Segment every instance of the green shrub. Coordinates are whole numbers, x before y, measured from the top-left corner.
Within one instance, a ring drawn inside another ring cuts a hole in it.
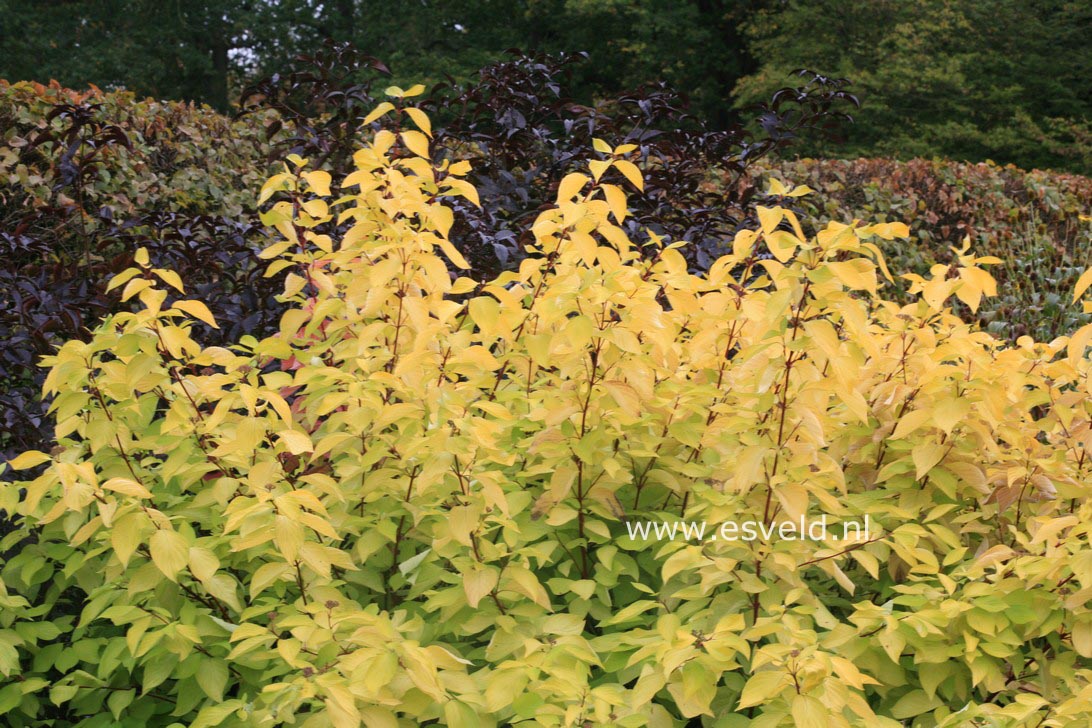
[[[1025,338],[1012,348],[954,316],[949,299],[974,308],[994,281],[969,252],[913,282],[914,302],[894,304],[878,294],[887,269],[873,240],[904,237],[903,224],[831,225],[807,239],[789,210],[761,208],[761,231],[739,235],[733,252],[696,277],[673,246],[640,256],[619,226],[628,213],[624,190],[600,180],[604,163],[561,179],[556,204],[531,226],[533,254],[515,271],[481,284],[448,272],[466,265],[449,241],[450,197],[477,198],[464,165],[432,164],[424,133],[380,131],[331,198],[331,176],[296,157],[261,192],[277,201],[264,217],[285,238],[267,250],[271,270],[287,269],[287,311],[275,336],[204,349],[192,337],[194,322],[215,323],[170,271],[152,268],[145,254],[111,285],[144,308],[108,317],[88,342],[70,341],[48,361],[58,444],[52,453],[26,452],[11,465],[40,473],[0,490],[0,506],[22,517],[25,532],[5,539],[0,598],[0,710],[10,726],[121,726],[676,725],[697,716],[707,725],[1086,725],[1092,716],[1092,557],[1086,456],[1091,412],[1087,327],[1046,346]],[[825,515],[834,523],[868,518],[872,535],[849,540],[642,541],[627,529],[641,520],[755,521],[770,528]],[[339,240],[314,232],[334,215],[352,224]],[[606,161],[639,182],[616,149]],[[415,154],[391,159],[396,142]]]

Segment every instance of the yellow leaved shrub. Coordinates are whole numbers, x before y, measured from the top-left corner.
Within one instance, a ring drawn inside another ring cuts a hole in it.
[[[272,272],[289,269],[284,297],[293,304],[275,336],[204,348],[194,339],[194,322],[216,323],[176,276],[143,263],[113,281],[140,308],[105,320],[88,343],[69,342],[47,361],[58,445],[52,453],[27,452],[11,464],[29,474],[0,491],[0,507],[19,516],[24,531],[6,538],[0,580],[0,712],[10,726],[674,726],[1085,726],[1092,720],[1092,578],[1088,329],[1046,344],[1023,338],[1013,348],[964,323],[947,308],[954,297],[973,307],[994,288],[985,259],[959,250],[959,263],[910,280],[918,300],[903,306],[883,298],[887,270],[874,240],[905,236],[904,225],[832,224],[808,238],[791,210],[761,209],[761,229],[743,232],[705,275],[691,273],[674,243],[632,241],[623,228],[627,190],[602,180],[611,165],[637,188],[642,181],[624,146],[559,182],[556,206],[539,214],[528,232],[532,253],[517,270],[483,282],[458,275],[467,263],[449,241],[451,196],[477,199],[464,165],[430,160],[427,118],[414,112],[420,131],[378,132],[339,180],[295,157],[260,193],[281,240],[265,252]],[[821,538],[791,538],[793,526],[827,525]],[[732,538],[747,523],[758,538]]]

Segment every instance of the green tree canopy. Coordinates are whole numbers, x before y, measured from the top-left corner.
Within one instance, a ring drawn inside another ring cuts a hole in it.
[[[699,0],[423,0],[401,3],[360,0],[268,0],[264,2],[119,0],[46,0],[40,3],[0,0],[0,76],[15,80],[57,80],[69,86],[125,87],[155,96],[202,101],[226,110],[232,93],[248,76],[281,71],[295,55],[315,50],[324,40],[347,41],[386,62],[399,80],[440,81],[448,74],[463,80],[511,47],[551,52],[588,50],[591,58],[574,78],[576,92],[586,99],[663,79],[692,96],[700,113],[724,120],[733,113],[727,96],[739,76],[753,69],[736,29],[745,15],[763,3],[758,0]]]
[[[893,157],[938,156],[976,161],[988,158],[1025,167],[1047,167],[1092,172],[1092,43],[1092,4],[1066,0],[925,0],[846,2],[838,0],[792,0],[779,9],[760,12],[748,20],[748,33],[755,56],[762,59],[761,68],[736,86],[736,106],[763,98],[771,89],[783,84],[786,73],[803,66],[850,78],[864,103],[846,145],[836,150],[813,145],[811,152]]]
[[[347,41],[388,64],[399,83],[438,82],[450,76],[463,81],[511,48],[540,51],[588,51],[589,61],[574,70],[572,92],[584,103],[652,81],[664,81],[690,96],[694,111],[721,127],[739,118],[739,109],[790,83],[791,72],[799,67],[851,79],[864,104],[845,146],[814,143],[806,152],[844,156],[935,156],[1092,172],[1092,43],[1092,5],[1078,0],[863,0],[857,3],[832,0],[421,0],[394,3],[371,0],[133,0],[0,0],[0,76],[13,80],[57,80],[68,86],[124,87],[157,97],[202,101],[227,111],[238,90],[252,77],[283,71],[295,55],[315,51],[326,40]]]

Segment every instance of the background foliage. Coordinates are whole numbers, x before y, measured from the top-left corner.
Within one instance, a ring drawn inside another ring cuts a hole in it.
[[[56,76],[71,85],[0,82],[0,676],[0,713],[9,725],[356,724],[789,725],[1088,725],[1092,650],[1086,453],[1089,446],[1088,314],[1071,295],[1092,282],[1092,181],[1078,174],[906,157],[937,154],[1088,172],[1087,9],[1047,1],[862,3],[492,0],[488,2],[22,3],[0,0],[0,76]],[[625,535],[635,518],[786,521],[819,514],[872,519],[876,535],[861,544],[639,544]],[[793,158],[800,153],[885,156],[845,160]],[[231,114],[145,95],[208,101]],[[505,51],[513,44],[567,53]]]
[[[793,68],[805,66],[852,78],[864,102],[845,147],[817,146],[811,152],[837,155],[892,156],[903,159],[919,156],[1016,164],[1027,169],[1038,167],[1092,173],[1092,85],[1087,81],[1092,62],[1092,45],[1086,41],[1092,29],[1092,5],[1061,0],[932,0],[852,2],[792,0],[765,8],[747,18],[751,50],[762,66],[737,83],[737,104],[760,98]]]
[[[390,3],[367,0],[282,0],[248,3],[208,0],[173,2],[94,0],[31,3],[0,0],[0,79],[47,81],[54,77],[67,86],[127,87],[141,95],[208,102],[226,112],[239,89],[255,79],[284,69],[289,60],[328,41],[348,42],[387,62],[400,84],[441,82],[449,74],[464,82],[511,47],[551,53],[588,51],[592,61],[575,69],[572,95],[585,104],[660,80],[691,97],[695,114],[719,129],[746,117],[740,106],[766,98],[798,67],[854,80],[864,106],[848,135],[849,147],[830,147],[812,139],[810,152],[842,156],[933,157],[1092,173],[1092,91],[1088,85],[1092,9],[1077,0],[930,0],[843,2],[757,0],[455,0]]]

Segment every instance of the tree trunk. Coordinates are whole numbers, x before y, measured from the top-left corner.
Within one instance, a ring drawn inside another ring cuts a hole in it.
[[[227,112],[230,106],[228,96],[228,76],[229,62],[228,53],[229,49],[227,41],[222,35],[217,35],[213,40],[211,49],[213,69],[213,77],[210,89],[210,100],[213,106],[223,112]]]

